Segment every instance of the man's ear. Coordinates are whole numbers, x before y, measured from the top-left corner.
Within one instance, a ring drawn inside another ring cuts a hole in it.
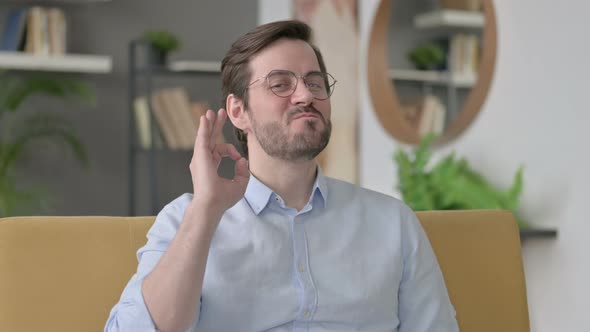
[[[235,127],[244,131],[248,131],[250,124],[248,116],[245,109],[243,101],[237,97],[233,94],[229,94],[226,100],[226,111],[229,118],[232,123]]]

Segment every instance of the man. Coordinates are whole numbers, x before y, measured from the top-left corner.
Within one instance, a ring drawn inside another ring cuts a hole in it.
[[[148,234],[148,243],[138,251],[139,266],[110,315],[105,331],[319,331],[459,331],[440,269],[426,236],[412,211],[396,199],[324,176],[314,160],[328,143],[331,130],[329,99],[336,81],[327,73],[320,51],[310,45],[310,27],[297,21],[282,21],[261,26],[236,40],[222,62],[223,93],[227,110],[211,111],[201,118],[190,167],[195,195],[185,194],[164,207]],[[228,116],[232,122],[248,159],[241,156],[233,145],[215,143]],[[236,160],[234,180],[218,177],[217,171],[222,156]]]

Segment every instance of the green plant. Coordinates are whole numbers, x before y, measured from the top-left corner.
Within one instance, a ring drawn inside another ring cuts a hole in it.
[[[404,202],[416,211],[425,210],[491,209],[504,209],[513,211],[516,217],[516,210],[519,205],[519,198],[523,188],[522,167],[517,170],[510,188],[505,191],[499,190],[494,187],[480,174],[471,168],[466,160],[457,158],[452,152],[430,168],[428,164],[431,158],[430,147],[436,137],[431,134],[424,137],[417,148],[410,154],[400,149],[396,151],[394,158],[398,167],[399,182],[398,187],[403,197]],[[527,227],[527,223],[517,216],[519,227],[523,228]]]
[[[18,184],[15,169],[19,160],[39,142],[47,142],[61,144],[70,149],[77,160],[87,167],[88,160],[84,147],[77,137],[74,129],[65,117],[59,114],[45,110],[34,112],[20,112],[22,104],[32,96],[43,95],[66,99],[75,98],[90,104],[95,104],[95,97],[92,91],[84,84],[70,79],[54,79],[38,75],[32,76],[13,76],[0,71],[0,216],[8,216],[22,214],[28,214],[47,206],[46,190]]]
[[[146,31],[144,34],[143,39],[151,44],[154,49],[162,53],[166,54],[176,50],[180,49],[181,45],[180,40],[171,33],[167,31],[161,30],[155,30],[153,31]]]
[[[443,49],[439,44],[432,42],[427,42],[412,50],[408,55],[409,60],[413,63],[416,68],[422,70],[433,70],[438,68],[444,65],[446,60],[445,57],[445,53]]]

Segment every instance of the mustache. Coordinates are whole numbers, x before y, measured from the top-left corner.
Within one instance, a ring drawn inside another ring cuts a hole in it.
[[[322,114],[315,107],[311,106],[306,106],[308,107],[297,107],[289,111],[288,116],[288,121],[291,122],[294,117],[301,114],[310,113],[315,115],[319,117],[324,123],[325,124],[326,122]]]

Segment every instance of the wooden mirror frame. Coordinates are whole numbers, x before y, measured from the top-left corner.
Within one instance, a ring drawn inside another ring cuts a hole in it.
[[[390,67],[388,59],[388,39],[391,10],[391,5],[395,0],[381,0],[372,24],[369,45],[367,64],[368,86],[374,109],[381,125],[392,137],[403,143],[415,145],[420,142],[420,135],[403,116],[393,82],[389,75]],[[456,118],[449,125],[435,143],[438,145],[447,143],[459,136],[473,121],[482,107],[489,90],[493,76],[496,58],[496,22],[494,8],[491,0],[482,0],[485,25],[483,33],[482,53],[478,70],[478,77]]]

